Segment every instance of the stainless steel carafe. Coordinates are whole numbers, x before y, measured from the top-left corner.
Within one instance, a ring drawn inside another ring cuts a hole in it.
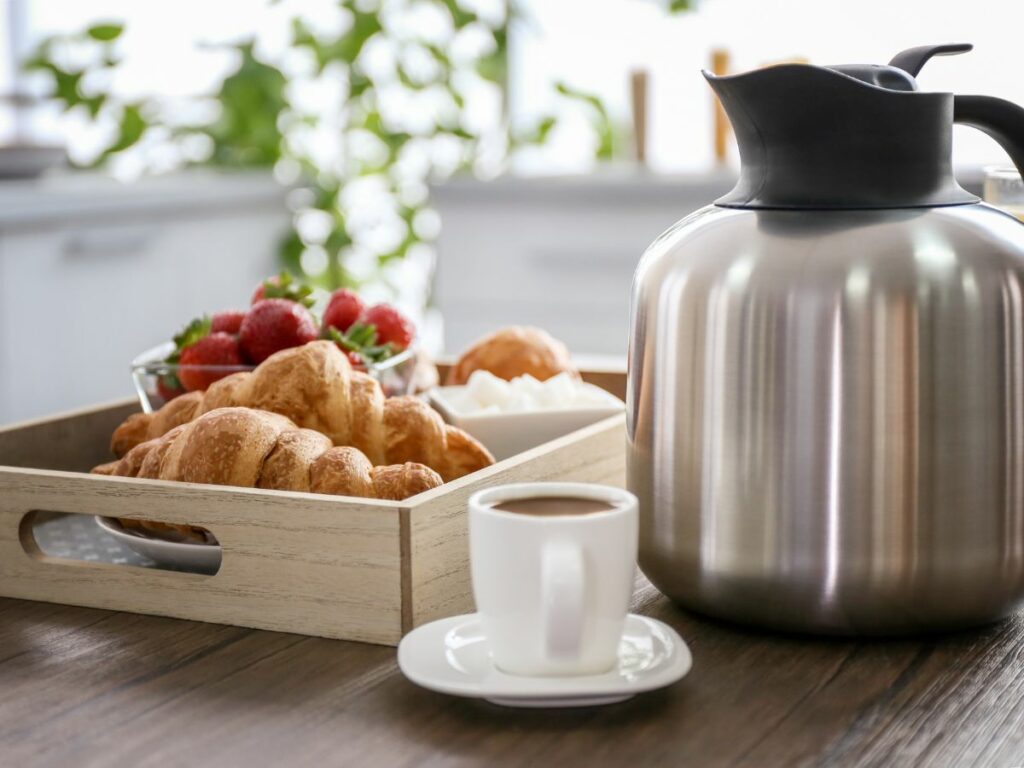
[[[733,123],[741,155],[741,180],[730,194],[676,224],[648,247],[633,285],[628,400],[628,484],[641,501],[640,564],[652,583],[683,606],[718,617],[780,629],[845,634],[888,634],[954,628],[1000,619],[1024,602],[1024,225],[959,188],[950,169],[952,123],[970,123],[999,140],[1019,168],[1024,168],[1024,109],[999,99],[917,91],[915,76],[931,55],[969,50],[970,46],[938,46],[907,50],[886,66],[779,66],[728,77],[706,75]]]

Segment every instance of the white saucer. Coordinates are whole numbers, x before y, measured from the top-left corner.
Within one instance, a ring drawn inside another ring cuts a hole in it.
[[[689,649],[674,629],[655,619],[630,614],[627,618],[616,668],[601,675],[552,677],[524,677],[503,673],[493,665],[477,613],[440,620],[420,627],[403,637],[398,649],[398,665],[407,678],[425,688],[443,693],[472,698],[483,698],[500,705],[516,707],[573,707],[603,705],[623,701],[639,693],[667,686],[683,677],[691,669],[692,659]]]

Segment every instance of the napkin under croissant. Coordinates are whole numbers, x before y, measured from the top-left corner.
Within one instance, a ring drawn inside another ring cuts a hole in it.
[[[414,396],[386,398],[378,382],[366,374],[353,370],[346,357],[332,341],[315,341],[276,353],[251,372],[235,373],[212,384],[205,392],[193,392],[171,400],[155,413],[130,415],[113,433],[111,447],[116,457],[124,457],[136,446],[159,437],[205,414],[224,408],[250,408],[284,416],[297,426],[323,434],[335,446],[348,446],[360,450],[372,466],[418,463],[435,471],[446,483],[494,463],[494,459],[484,446],[468,434],[445,423],[431,407]]]

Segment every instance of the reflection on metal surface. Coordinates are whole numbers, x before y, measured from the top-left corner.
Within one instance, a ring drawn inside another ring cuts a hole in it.
[[[985,205],[877,211],[745,211],[710,207],[692,216],[650,246],[634,279],[628,403],[629,486],[641,499],[641,565],[654,584],[684,605],[713,614],[777,627],[832,632],[894,632],[966,625],[1004,616],[1024,599],[1024,234],[1016,220]]]

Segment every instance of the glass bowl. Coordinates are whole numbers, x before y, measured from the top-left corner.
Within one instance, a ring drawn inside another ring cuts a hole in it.
[[[143,412],[150,413],[158,409],[166,402],[159,385],[161,378],[179,373],[180,364],[165,362],[166,358],[175,350],[174,342],[167,342],[150,349],[138,356],[131,364],[132,378]],[[414,375],[417,365],[417,356],[415,350],[411,348],[372,366],[366,372],[379,382],[386,396],[411,394],[414,384]],[[236,372],[253,370],[256,366],[246,365],[231,366],[188,366],[199,371],[222,374],[219,379]]]

